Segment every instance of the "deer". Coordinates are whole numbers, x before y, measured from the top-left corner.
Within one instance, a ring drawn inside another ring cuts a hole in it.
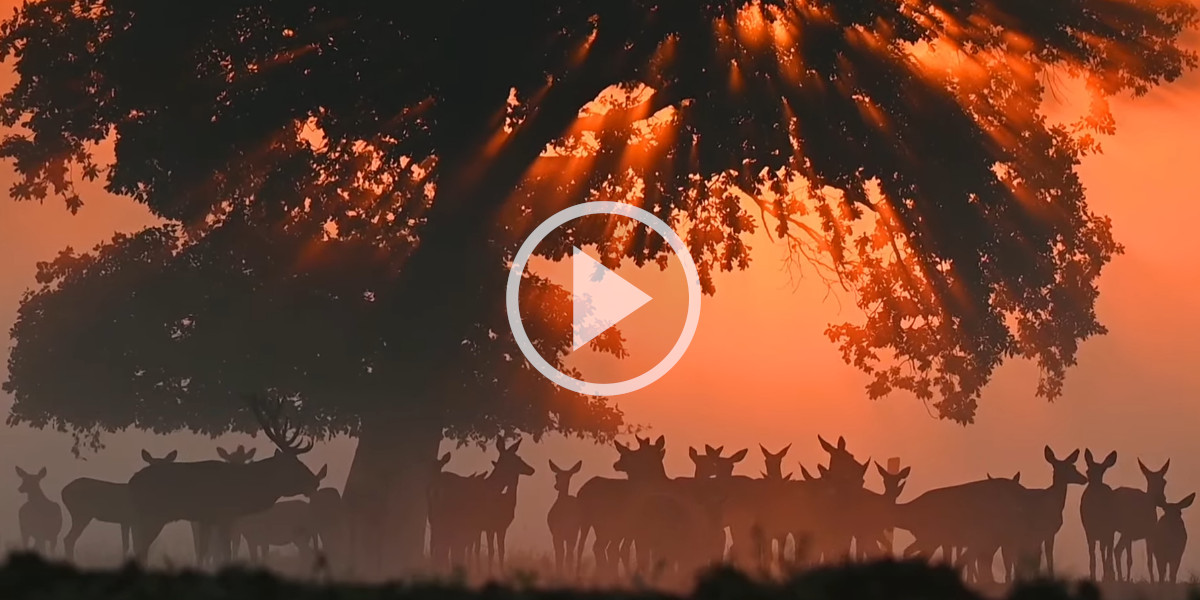
[[[237,548],[240,544],[236,538],[226,540],[220,539],[214,534],[206,541],[201,539],[201,524],[192,520],[190,526],[193,537],[194,550],[197,562],[202,565],[211,564],[215,559],[215,549],[218,544],[225,544],[229,546],[230,557],[236,556]],[[216,451],[221,460],[233,464],[244,464],[250,462],[256,454],[256,448],[245,449],[244,445],[239,444],[235,450],[228,450],[218,446]],[[205,546],[209,550],[204,550]]]
[[[127,484],[135,513],[132,531],[135,558],[140,562],[146,561],[151,546],[167,523],[183,520],[200,522],[200,537],[206,546],[214,529],[221,539],[228,539],[233,521],[240,517],[265,510],[282,497],[312,494],[318,489],[320,479],[298,458],[313,448],[312,440],[299,441],[300,433],[285,415],[282,399],[255,395],[250,398],[250,407],[261,430],[277,447],[274,456],[259,461],[237,464],[214,460],[147,465],[133,475]],[[217,548],[228,556],[227,548]]]
[[[1019,528],[1025,535],[1019,546],[1001,547],[1005,560],[1006,576],[1010,582],[1015,578],[1017,562],[1013,558],[1020,557],[1027,550],[1033,553],[1029,558],[1040,564],[1040,555],[1044,555],[1049,576],[1054,577],[1054,553],[1055,539],[1062,525],[1068,486],[1085,484],[1089,480],[1075,467],[1080,453],[1078,448],[1062,459],[1057,458],[1048,444],[1044,449],[1044,457],[1052,469],[1052,481],[1049,487],[1042,489],[1029,489],[1024,495],[1023,523],[1011,523],[1013,527]]]
[[[46,496],[41,488],[41,482],[47,474],[47,468],[43,466],[36,474],[30,474],[18,466],[15,469],[21,481],[16,491],[26,496],[26,502],[19,508],[18,512],[21,540],[25,547],[43,551],[47,554],[51,554],[55,551],[62,524],[62,512],[60,506]]]
[[[1105,580],[1111,579],[1114,567],[1113,562],[1115,523],[1109,516],[1109,506],[1113,501],[1113,489],[1103,481],[1106,471],[1115,465],[1118,457],[1116,450],[1110,452],[1102,462],[1096,462],[1089,448],[1084,453],[1087,483],[1080,500],[1080,516],[1087,543],[1089,571],[1092,580],[1096,580],[1096,554],[1099,553]]]
[[[518,484],[520,476],[532,476],[535,472],[534,468],[516,454],[523,440],[519,439],[511,445],[507,445],[502,437],[498,437],[495,444],[500,456],[492,464],[494,469],[483,481],[487,495],[472,500],[483,503],[479,511],[482,517],[482,531],[488,547],[488,567],[490,571],[493,562],[497,562],[501,571],[505,565],[506,543],[506,534],[515,516]]]
[[[999,526],[999,522],[1009,523],[1019,520],[1019,499],[1026,489],[1015,480],[1003,478],[991,478],[929,490],[908,502],[895,504],[895,526],[912,534],[915,539],[902,553],[905,558],[920,555],[928,556],[938,549],[942,548],[943,560],[959,567],[970,564],[967,555],[977,560],[995,556],[995,549],[1007,543],[1011,545],[1020,543],[1020,536],[1010,528]],[[955,561],[952,553],[955,548],[964,549],[959,560]],[[992,554],[985,554],[989,547]]]
[[[335,487],[320,487],[309,499],[314,525],[316,546],[328,560],[331,556],[341,557],[348,553],[348,529],[341,494]]]
[[[84,477],[80,477],[70,482],[60,492],[62,504],[71,518],[71,527],[63,539],[64,552],[68,560],[73,560],[76,542],[93,520],[108,523],[119,524],[123,557],[128,555],[131,541],[130,524],[134,520],[126,483],[113,482]],[[148,451],[143,449],[140,454],[146,465],[173,462],[178,454],[177,450],[173,450],[161,458],[153,457]]]
[[[1124,581],[1130,580],[1133,559],[1131,550],[1133,541],[1148,540],[1158,522],[1157,507],[1165,503],[1165,476],[1170,464],[1170,459],[1157,471],[1150,470],[1138,458],[1138,464],[1146,481],[1147,490],[1143,491],[1135,488],[1123,487],[1115,488],[1112,493],[1108,516],[1118,537],[1115,543],[1113,552],[1115,572],[1118,579],[1122,579],[1121,556],[1125,556]],[[1147,567],[1151,580],[1154,576],[1152,557],[1147,543]]]
[[[1163,582],[1176,583],[1178,570],[1187,540],[1187,532],[1182,516],[1182,510],[1190,506],[1194,501],[1196,494],[1192,492],[1177,503],[1162,503],[1163,515],[1158,520],[1154,530],[1148,540],[1149,551],[1157,567],[1158,581]]]
[[[885,531],[892,527],[895,507],[898,497],[902,494],[907,480],[911,472],[911,467],[905,467],[892,474],[876,462],[875,467],[882,481],[884,491],[880,493],[865,489],[858,493],[853,507],[856,514],[854,522],[854,536],[856,547],[856,553],[861,559],[878,558],[884,554]]]
[[[720,560],[724,552],[726,541],[723,509],[738,502],[727,502],[731,491],[752,482],[750,478],[732,475],[735,465],[746,457],[748,449],[741,450],[728,457],[721,456],[723,448],[706,445],[705,455],[689,450],[697,472],[691,477],[670,478],[657,476],[662,472],[662,455],[646,440],[639,439],[641,454],[624,454],[614,468],[628,473],[633,481],[635,472],[642,469],[653,476],[639,476],[632,500],[634,530],[633,542],[637,550],[637,567],[655,565],[663,574],[689,576],[706,562]],[[645,464],[640,466],[633,463],[645,459]],[[627,542],[622,552],[629,552]]]
[[[312,507],[308,501],[300,500],[287,500],[274,503],[266,510],[241,517],[234,521],[231,538],[236,548],[244,539],[251,561],[262,562],[269,553],[269,547],[295,545],[302,556],[308,558],[316,548],[317,525],[314,518]]]
[[[577,461],[572,467],[564,469],[555,464],[553,460],[548,460],[549,466],[555,478],[554,489],[558,494],[547,515],[547,524],[550,531],[555,555],[555,570],[561,574],[570,566],[579,540],[581,523],[577,498],[569,493],[571,480],[582,468],[582,461]],[[579,565],[575,565],[577,573]]]

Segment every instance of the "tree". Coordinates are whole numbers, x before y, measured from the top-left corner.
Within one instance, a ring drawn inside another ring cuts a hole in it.
[[[12,190],[18,200],[60,195],[76,211],[82,203],[71,177],[103,178],[108,190],[139,201],[178,226],[158,247],[208,247],[206,276],[254,287],[263,274],[237,275],[245,261],[274,255],[282,266],[306,258],[304,243],[274,245],[274,236],[293,234],[330,254],[329,278],[322,285],[379,297],[374,309],[389,315],[347,318],[371,334],[352,354],[386,355],[386,365],[403,365],[404,402],[348,404],[347,418],[362,425],[348,496],[378,499],[401,483],[420,482],[420,465],[445,426],[469,429],[481,419],[446,414],[434,400],[459,370],[465,339],[476,341],[480,363],[508,328],[485,328],[502,303],[503,267],[530,228],[560,207],[596,197],[628,198],[677,226],[713,294],[712,271],[745,268],[751,259],[745,239],[758,225],[787,241],[796,258],[853,293],[866,321],[829,327],[846,360],[874,376],[868,392],[876,397],[901,388],[932,404],[943,417],[968,423],[981,389],[1004,358],[1028,357],[1044,372],[1037,393],[1053,400],[1080,342],[1104,331],[1093,312],[1100,269],[1120,250],[1107,221],[1089,208],[1074,167],[1114,127],[1105,99],[1171,81],[1197,62],[1179,43],[1180,33],[1197,22],[1197,9],[1184,0],[1079,0],[1074,2],[341,2],[189,3],[169,6],[142,0],[46,0],[26,5],[0,31],[0,54],[14,57],[19,81],[0,104],[6,125],[22,129],[0,144],[21,177]],[[664,242],[639,230],[591,219],[560,233],[540,251],[560,257],[572,245],[596,244],[609,267],[627,258],[641,264],[665,259]],[[57,329],[59,339],[86,334],[86,324],[72,327],[29,316],[60,295],[70,313],[84,301],[51,275],[93,259],[65,256],[25,305],[13,361],[47,359],[53,346],[37,341]],[[13,368],[14,418],[43,425],[54,419],[92,429],[102,423],[40,390],[49,370]],[[1040,110],[1046,79],[1062,72],[1086,81],[1092,98],[1088,113],[1076,123],[1054,124]],[[275,385],[223,363],[194,363],[187,375],[169,362],[155,378],[194,376],[221,394],[231,382]],[[232,222],[265,238],[265,247],[206,241]],[[214,406],[206,416],[176,414],[162,425],[202,423],[210,432],[234,425]],[[176,356],[176,348],[155,353],[156,336],[121,336],[120,352]],[[480,381],[502,387],[527,370],[471,367]],[[314,300],[323,315],[351,312],[352,296]],[[139,267],[102,247],[114,258],[110,280],[133,278]],[[212,337],[203,359],[250,337]],[[144,329],[184,317],[182,298]],[[357,257],[380,252],[378,267],[359,274]],[[101,165],[96,146],[115,139],[114,158]],[[307,283],[266,287],[285,299]],[[141,403],[129,408],[134,424],[146,427]],[[261,313],[247,312],[237,323],[255,325]],[[288,356],[304,373],[312,358]],[[198,314],[220,312],[218,299]],[[391,439],[422,440],[396,448]]]

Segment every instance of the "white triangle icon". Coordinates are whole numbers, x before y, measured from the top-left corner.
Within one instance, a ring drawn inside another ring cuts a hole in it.
[[[572,351],[578,349],[653,299],[575,246],[572,256],[573,280],[573,340]]]

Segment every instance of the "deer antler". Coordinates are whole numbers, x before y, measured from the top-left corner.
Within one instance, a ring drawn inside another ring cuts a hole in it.
[[[304,454],[312,449],[313,443],[311,439],[298,443],[301,433],[284,414],[284,403],[282,398],[271,399],[263,394],[251,394],[247,400],[262,431],[282,452],[293,455]]]

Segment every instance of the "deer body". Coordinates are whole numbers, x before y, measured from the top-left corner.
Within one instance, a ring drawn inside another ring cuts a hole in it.
[[[555,489],[557,493],[555,501],[547,513],[547,525],[550,531],[555,555],[555,569],[561,574],[570,566],[579,540],[581,522],[577,497],[570,495],[570,483],[573,476],[578,473],[582,465],[582,461],[567,469],[560,468],[551,460],[548,464],[555,476]]]
[[[250,405],[263,432],[277,447],[275,455],[260,461],[238,464],[215,460],[148,465],[133,475],[128,484],[132,505],[136,515],[133,527],[134,552],[138,561],[145,561],[151,545],[166,524],[181,520],[198,521],[202,557],[213,533],[223,540],[229,539],[233,521],[239,517],[268,509],[281,497],[307,495],[315,492],[328,469],[324,467],[315,475],[298,457],[312,448],[311,441],[297,443],[299,433],[282,414],[282,402],[255,397]],[[217,549],[227,556],[230,548],[226,547]]]
[[[1102,563],[1103,575],[1106,580],[1112,578],[1115,528],[1116,524],[1109,518],[1110,506],[1113,501],[1113,489],[1103,481],[1104,473],[1116,464],[1117,452],[1112,450],[1103,461],[1096,463],[1089,448],[1085,453],[1086,476],[1088,481],[1080,499],[1080,516],[1088,547],[1088,558],[1090,578],[1096,580],[1096,554],[1099,553]]]
[[[17,492],[26,495],[26,501],[18,510],[19,525],[22,543],[28,547],[41,550],[49,554],[55,550],[62,525],[62,515],[60,506],[48,498],[41,488],[41,483],[48,471],[44,466],[35,474],[30,474],[16,466],[16,471],[21,481]]]
[[[1181,514],[1183,509],[1189,507],[1195,499],[1195,492],[1176,503],[1163,503],[1164,514],[1158,521],[1148,541],[1149,550],[1157,567],[1158,581],[1163,582],[1176,583],[1179,565],[1186,546],[1187,538],[1186,528]]]
[[[1146,491],[1128,487],[1115,488],[1110,498],[1108,518],[1118,536],[1113,551],[1115,572],[1118,579],[1131,580],[1132,558],[1132,543],[1142,539],[1148,548],[1146,552],[1148,575],[1152,580],[1154,576],[1153,560],[1148,541],[1158,522],[1157,507],[1165,502],[1165,475],[1170,463],[1169,459],[1158,471],[1149,470],[1139,459],[1138,464],[1146,480]],[[1121,556],[1125,557],[1125,568],[1122,576]]]
[[[240,517],[234,522],[232,540],[236,546],[244,539],[250,556],[253,561],[263,561],[271,546],[282,546],[295,545],[303,557],[309,554],[315,547],[315,539],[317,532],[312,507],[309,502],[301,500],[277,501],[264,511]]]
[[[67,559],[73,559],[76,541],[92,520],[120,525],[122,557],[129,553],[130,530],[129,525],[133,519],[133,513],[126,484],[87,478],[78,478],[65,485],[61,492],[62,503],[71,517],[71,528],[63,539],[64,551]]]
[[[85,477],[76,479],[64,486],[60,494],[62,502],[71,518],[71,528],[63,539],[64,549],[67,559],[73,559],[75,544],[82,533],[93,520],[106,523],[119,524],[123,556],[128,555],[131,539],[130,525],[134,515],[126,484],[99,480]],[[143,449],[140,456],[148,464],[174,461],[177,456],[177,451],[173,450],[161,458],[156,458]]]

